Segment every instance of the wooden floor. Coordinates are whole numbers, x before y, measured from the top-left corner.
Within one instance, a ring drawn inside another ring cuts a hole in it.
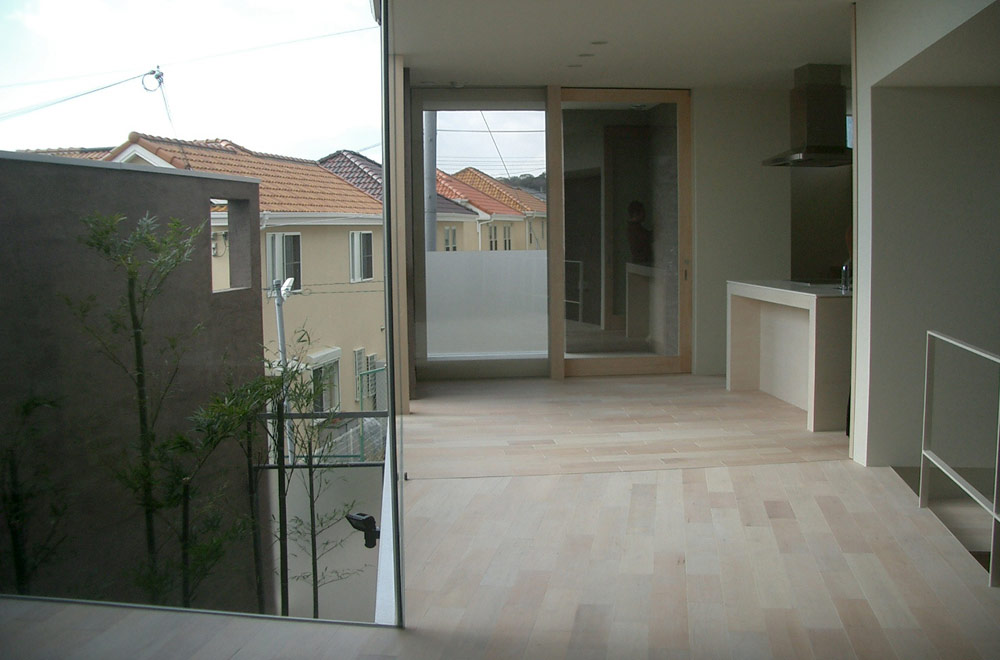
[[[864,468],[847,459],[671,469],[663,462],[648,470],[412,480],[405,485],[407,630],[278,621],[233,616],[0,599],[0,656],[7,658],[337,658],[367,660],[442,658],[710,658],[1000,658],[1000,589],[988,589],[986,573],[930,511],[916,508],[916,496],[891,468]],[[442,406],[449,396],[443,388],[415,407]],[[455,391],[455,405],[465,407],[473,393],[465,386]],[[536,410],[538,391],[527,388],[533,399],[523,405]],[[494,382],[483,387],[498,396],[505,390]],[[456,421],[461,413],[446,414],[446,405],[435,413]],[[765,424],[763,419],[747,418],[746,425]],[[718,391],[721,411],[727,394]]]
[[[847,458],[848,438],[843,432],[813,433],[806,431],[806,412],[761,392],[726,392],[724,378],[681,375],[604,378],[575,378],[560,382],[544,379],[420,383],[410,414],[404,420],[405,469],[410,479],[483,476],[506,476],[606,472],[787,463]]]

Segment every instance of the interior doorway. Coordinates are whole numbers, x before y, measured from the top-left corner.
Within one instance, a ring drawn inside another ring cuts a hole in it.
[[[564,273],[565,309],[564,337],[565,375],[690,372],[691,303],[690,222],[690,106],[687,92],[640,90],[565,90],[561,90],[562,163],[565,263]]]

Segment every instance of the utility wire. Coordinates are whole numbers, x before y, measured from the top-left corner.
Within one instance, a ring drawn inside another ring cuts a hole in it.
[[[65,82],[70,81],[122,73],[121,69],[112,71],[99,72],[56,78],[0,84],[0,89],[40,85],[61,82]]]
[[[359,28],[338,32],[296,39],[283,42],[262,45],[244,49],[206,55],[179,61],[167,62],[166,66],[195,62],[210,59],[288,45],[371,30],[377,29],[377,25],[372,27]],[[75,80],[114,73],[118,73],[120,70],[101,73],[92,73],[33,81],[23,81],[11,83],[0,84],[0,89],[37,85]]]
[[[1,121],[46,108],[68,101],[101,91],[138,79],[151,75],[155,75],[157,70],[153,70],[113,83],[98,88],[75,94],[70,96],[25,107],[0,114],[0,121]]]
[[[492,132],[486,119],[485,114],[481,109],[480,111],[481,116],[486,126],[497,152],[508,178],[511,177],[510,173],[505,162]]]
[[[177,142],[186,165],[185,169],[189,170],[193,169],[184,147],[184,143],[180,140],[172,118],[164,87],[164,75],[159,66],[154,70],[147,74],[143,78],[142,84],[144,89],[149,92],[160,91],[167,117],[176,142]],[[155,88],[149,88],[146,84],[146,76],[153,75],[157,84]]]
[[[222,57],[253,52],[268,49],[338,36],[378,29],[378,25],[369,27],[359,28],[338,32],[295,39],[287,41],[268,44],[237,50],[196,57],[184,60],[175,61],[167,64],[184,64],[196,62]]]

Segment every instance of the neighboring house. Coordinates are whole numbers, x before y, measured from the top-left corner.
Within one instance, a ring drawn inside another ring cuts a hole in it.
[[[370,410],[385,403],[376,400],[383,371],[371,373],[385,363],[382,207],[379,199],[356,188],[313,161],[255,152],[227,140],[179,141],[132,132],[127,142],[107,153],[105,160],[252,177],[260,180],[260,215],[262,274],[261,293],[266,358],[277,358],[276,312],[270,283],[293,277],[293,294],[283,305],[289,355],[300,354],[298,337],[303,329],[308,335],[305,359],[328,391],[323,395],[322,409]],[[224,200],[214,200],[211,223],[213,290],[229,288],[227,207]]]
[[[519,211],[476,188],[437,169],[437,193],[477,213],[478,219],[476,223],[450,224],[437,223],[437,249],[443,251],[493,251],[526,249],[525,216]]]
[[[468,167],[452,175],[457,179],[481,191],[512,208],[521,212],[525,217],[525,247],[514,247],[513,249],[545,250],[547,245],[547,210],[546,203],[528,192],[506,184],[472,167]],[[514,245],[520,245],[519,239]]]
[[[347,150],[341,150],[320,159],[319,164],[378,200],[382,198],[382,166],[363,155]],[[472,235],[472,231],[464,232],[465,223],[469,223],[470,228],[475,229],[479,213],[438,194],[436,198],[436,220],[440,235],[439,249],[446,251],[455,251],[459,249],[458,238],[461,230],[461,236]],[[462,249],[470,249],[463,245]]]
[[[54,156],[98,161],[107,159],[106,158],[115,147],[98,147],[94,148],[64,148],[44,149],[24,150],[24,153]]]

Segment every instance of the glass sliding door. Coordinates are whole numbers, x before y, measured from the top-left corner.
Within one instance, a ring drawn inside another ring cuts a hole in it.
[[[418,286],[417,359],[418,377],[506,374],[537,375],[545,373],[548,350],[547,220],[545,178],[545,117],[539,102],[522,103],[512,99],[499,101],[491,89],[486,98],[476,98],[476,90],[462,90],[461,98],[449,99],[449,90],[417,90],[412,119],[414,130],[420,121],[422,175],[413,188],[420,191],[420,215],[415,211],[415,252],[419,253],[417,271],[423,270],[423,287]]]
[[[662,373],[690,371],[690,187],[689,108],[687,92],[638,90],[562,90],[563,175],[565,256],[565,375],[612,373]]]

